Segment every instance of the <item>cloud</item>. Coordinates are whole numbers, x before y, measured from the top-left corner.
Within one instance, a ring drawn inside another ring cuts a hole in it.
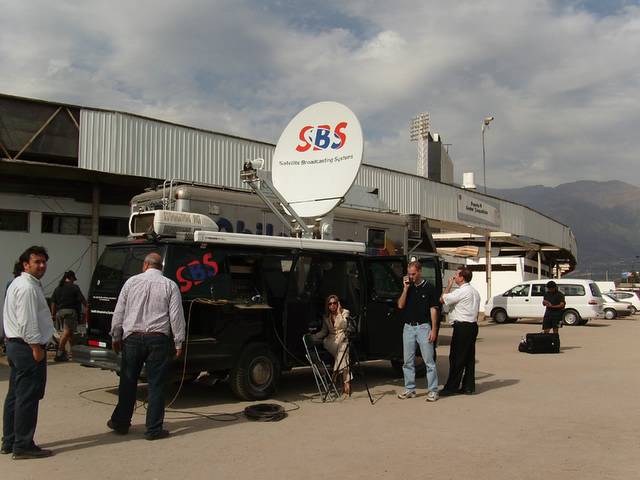
[[[539,184],[553,185],[578,179],[620,179],[640,185],[637,157],[640,141],[636,132],[640,119],[640,7],[630,2],[528,1],[468,0],[445,6],[442,2],[361,0],[323,2],[202,0],[138,2],[61,1],[1,2],[4,22],[0,35],[0,61],[3,65],[0,92],[126,111],[198,127],[274,142],[291,117],[312,102],[331,99],[342,102],[354,109],[364,127],[366,162],[415,173],[416,146],[408,141],[408,123],[417,112],[429,111],[433,128],[450,146],[458,183],[464,170],[481,173],[481,119],[487,114],[497,117],[486,134],[487,182],[492,188]]]

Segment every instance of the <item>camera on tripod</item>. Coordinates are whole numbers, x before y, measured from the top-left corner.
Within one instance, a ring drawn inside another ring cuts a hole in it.
[[[359,334],[359,315],[350,315],[347,319],[347,326],[345,330],[346,337],[349,341],[353,340],[357,338]]]

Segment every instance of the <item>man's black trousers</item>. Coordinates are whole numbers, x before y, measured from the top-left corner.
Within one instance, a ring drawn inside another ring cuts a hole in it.
[[[448,379],[444,389],[448,391],[455,392],[461,388],[467,393],[475,392],[475,345],[478,334],[478,326],[476,322],[455,322],[453,326],[453,335],[451,340],[449,360],[450,366]]]
[[[7,355],[10,367],[10,373],[9,386],[4,405],[3,418],[3,434],[2,445],[4,449],[19,453],[33,449],[34,445],[33,440],[37,422],[39,401],[44,397],[46,381],[47,362],[46,357],[40,362],[35,362],[31,347],[20,340],[11,341],[7,342]]]

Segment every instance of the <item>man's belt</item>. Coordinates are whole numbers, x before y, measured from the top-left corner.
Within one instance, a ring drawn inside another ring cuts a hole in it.
[[[30,345],[21,338],[17,337],[6,337],[6,341],[8,342],[21,344],[26,345]],[[46,346],[46,344],[40,344],[41,347],[45,348]]]
[[[432,323],[428,321],[426,322],[405,322],[406,325],[415,326],[417,326],[425,324],[430,324]]]
[[[168,336],[164,333],[160,332],[139,332],[135,331],[137,332],[131,332],[129,336]]]

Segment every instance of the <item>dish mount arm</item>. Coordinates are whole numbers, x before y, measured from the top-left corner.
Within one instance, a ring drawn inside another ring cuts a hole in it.
[[[291,233],[300,238],[300,236],[310,238],[313,236],[313,231],[309,228],[301,217],[297,214],[293,208],[264,175],[260,175],[258,170],[254,167],[254,162],[248,161],[244,163],[243,168],[240,174],[242,181],[250,187],[263,201],[276,216],[286,225],[290,228]],[[273,202],[268,198],[260,188],[260,182],[266,185],[285,209],[294,219],[296,223],[295,225],[283,215]]]

